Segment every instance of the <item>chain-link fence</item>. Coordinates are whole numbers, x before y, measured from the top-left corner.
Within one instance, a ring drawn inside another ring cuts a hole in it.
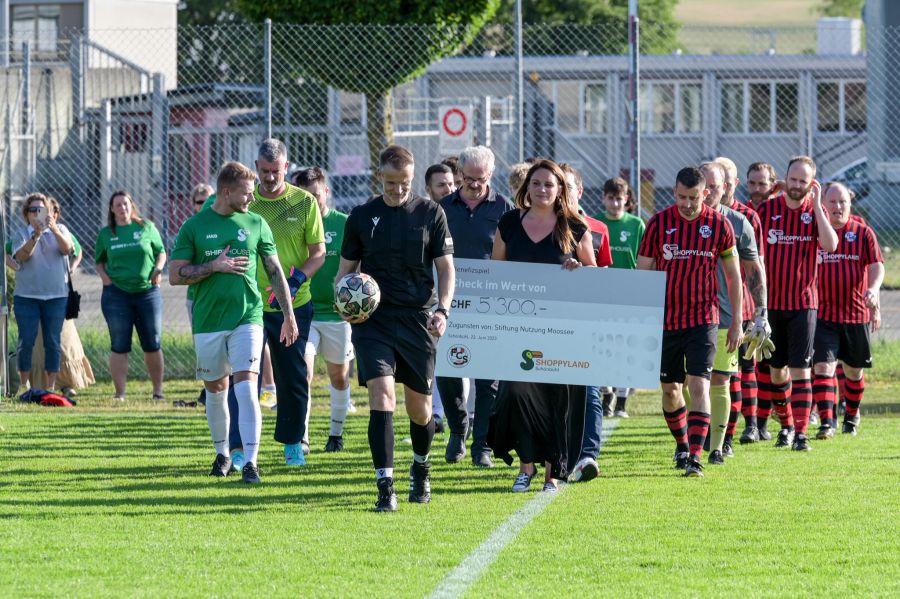
[[[28,49],[10,41],[3,44],[0,93],[0,175],[8,231],[22,224],[18,204],[29,191],[44,191],[60,200],[65,222],[83,243],[86,257],[75,282],[85,296],[78,327],[99,377],[107,377],[108,336],[99,308],[100,283],[93,266],[94,239],[105,222],[110,192],[124,188],[134,196],[143,214],[157,224],[168,246],[191,209],[188,193],[199,182],[212,182],[221,163],[232,158],[252,165],[258,143],[269,134],[286,141],[291,162],[328,168],[337,207],[347,209],[366,200],[370,193],[372,155],[390,140],[412,148],[419,164],[417,190],[424,193],[424,168],[471,144],[488,144],[498,157],[493,187],[506,192],[509,167],[527,156],[548,156],[581,169],[585,183],[584,208],[598,213],[603,180],[628,172],[630,162],[627,39],[625,26],[531,25],[524,28],[521,66],[515,55],[515,30],[509,25],[488,25],[479,32],[423,26],[335,26],[260,24],[170,30],[69,32],[54,43]],[[641,34],[641,197],[645,216],[668,204],[676,170],[721,154],[733,158],[742,174],[751,162],[767,161],[782,173],[789,157],[803,152],[817,159],[821,178],[843,177],[860,195],[859,211],[871,217],[886,251],[900,240],[900,220],[887,195],[869,198],[869,176],[879,173],[888,183],[894,171],[867,163],[871,132],[891,122],[893,88],[900,80],[886,67],[868,68],[859,30],[844,26],[831,30],[665,29],[643,26]],[[164,284],[166,376],[193,376],[193,357],[183,289]],[[880,129],[882,163],[897,153],[895,128]],[[900,31],[867,31],[866,43],[895,46]],[[888,253],[888,283],[900,282],[900,271]],[[136,359],[132,376],[144,375]]]

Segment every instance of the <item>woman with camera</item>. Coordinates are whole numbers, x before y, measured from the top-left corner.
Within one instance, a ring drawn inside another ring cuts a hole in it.
[[[60,339],[66,312],[68,293],[68,256],[74,248],[67,227],[57,222],[58,214],[47,196],[34,192],[26,197],[22,213],[26,224],[13,235],[12,249],[19,268],[16,274],[16,286],[14,296],[14,311],[19,331],[18,369],[22,388],[28,388],[32,365],[32,353],[40,324],[45,349],[44,356],[44,366],[47,373],[47,385],[50,390],[55,388],[61,360]]]

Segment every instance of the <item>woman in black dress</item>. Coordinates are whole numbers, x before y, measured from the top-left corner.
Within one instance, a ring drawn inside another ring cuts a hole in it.
[[[520,460],[520,471],[513,486],[515,492],[526,492],[537,472],[536,463],[544,462],[546,467],[544,491],[557,491],[557,481],[565,478],[578,456],[583,428],[585,387],[571,385],[501,381],[494,413],[492,417],[490,447],[508,464],[512,463],[511,450],[515,450]],[[571,208],[565,176],[557,164],[549,160],[540,160],[530,168],[516,196],[517,210],[509,211],[500,219],[494,241],[492,259],[562,265],[563,269],[572,270],[581,266],[596,266],[590,233],[584,220]],[[575,458],[569,457],[570,448]]]

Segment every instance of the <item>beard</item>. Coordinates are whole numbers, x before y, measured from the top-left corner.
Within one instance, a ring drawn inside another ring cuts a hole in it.
[[[812,186],[810,185],[803,189],[797,188],[790,188],[786,191],[789,198],[795,201],[802,201],[806,196],[809,192]]]

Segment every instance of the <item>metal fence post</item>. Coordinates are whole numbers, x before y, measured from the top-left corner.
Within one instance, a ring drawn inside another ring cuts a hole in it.
[[[272,106],[273,102],[272,97],[272,20],[267,18],[264,27],[264,46],[265,106],[266,138],[272,138]]]
[[[156,217],[160,227],[160,232],[166,247],[168,247],[169,220],[170,214],[169,210],[170,200],[168,186],[168,146],[167,142],[168,120],[168,110],[165,83],[165,75],[161,73],[154,73],[153,78],[152,101],[152,119],[151,174],[152,185],[159,200],[160,213]]]
[[[630,184],[639,217],[643,217],[643,210],[641,200],[640,145],[640,124],[639,101],[640,65],[639,22],[637,11],[637,0],[629,0],[629,17],[628,26],[629,48],[629,95],[631,112],[630,127]]]
[[[516,161],[521,163],[524,159],[524,77],[523,54],[523,27],[522,0],[516,0],[515,13],[516,17],[515,32],[516,56],[515,62],[516,74],[516,87]]]

